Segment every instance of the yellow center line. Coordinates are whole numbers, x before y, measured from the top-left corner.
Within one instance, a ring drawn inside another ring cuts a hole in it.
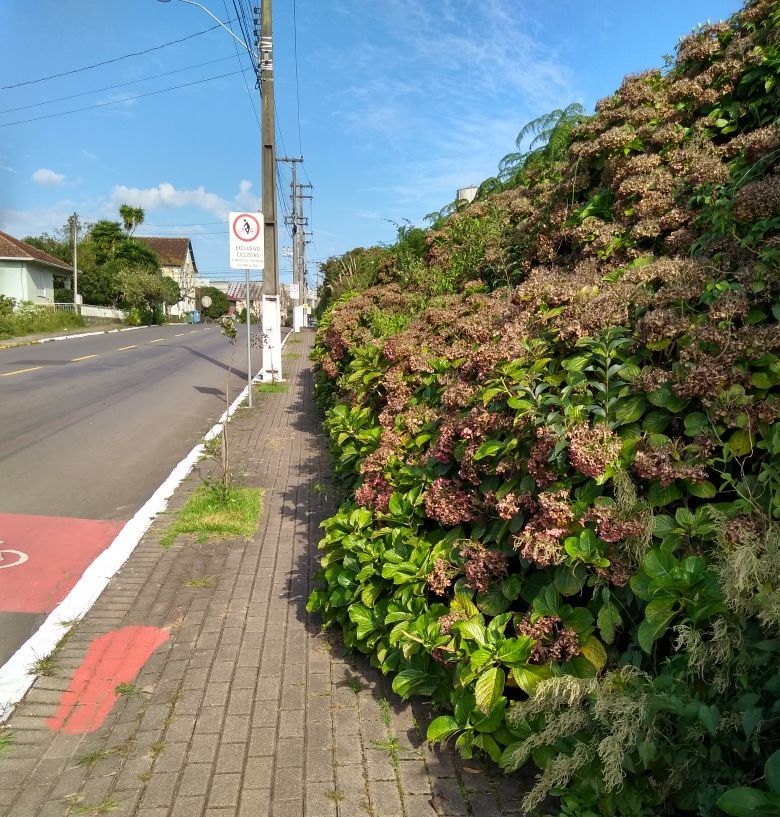
[[[0,377],[4,377],[34,371],[42,368],[41,366],[33,367],[0,374]]]
[[[131,349],[136,348],[136,345],[128,345],[130,346],[121,347],[116,350],[118,351],[122,351]]]
[[[158,338],[160,339],[155,339],[147,342],[151,343],[161,342],[166,339],[164,338]]]
[[[99,356],[96,354],[92,354],[90,355],[84,356],[71,359],[71,362],[77,362],[94,358]]]

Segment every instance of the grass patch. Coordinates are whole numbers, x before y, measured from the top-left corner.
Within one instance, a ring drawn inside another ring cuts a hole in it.
[[[254,488],[231,486],[225,491],[221,485],[203,484],[193,493],[186,504],[176,515],[174,520],[161,536],[160,543],[163,547],[170,547],[179,534],[194,534],[199,542],[204,542],[212,538],[221,539],[238,537],[249,538],[257,531],[262,503],[262,490]]]
[[[123,682],[115,687],[115,694],[118,696],[130,696],[136,694],[138,691],[136,684],[132,682]]]
[[[285,382],[269,382],[258,384],[255,388],[255,393],[259,394],[263,394],[286,393],[289,389],[289,385]]]
[[[12,734],[10,731],[2,729],[4,730],[0,730],[0,755],[7,750],[12,743]]]

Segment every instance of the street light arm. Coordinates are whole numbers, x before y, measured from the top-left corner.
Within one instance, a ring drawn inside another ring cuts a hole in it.
[[[193,0],[177,0],[181,2],[196,6],[201,9],[207,14],[234,38],[251,56],[252,52],[247,44],[240,38],[205,6]],[[170,2],[170,0],[158,0],[158,2]]]

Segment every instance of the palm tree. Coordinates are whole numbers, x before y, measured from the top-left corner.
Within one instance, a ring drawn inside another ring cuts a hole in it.
[[[143,208],[131,206],[127,204],[124,204],[119,207],[119,215],[122,220],[124,228],[128,237],[130,237],[140,224],[144,221],[145,215]]]

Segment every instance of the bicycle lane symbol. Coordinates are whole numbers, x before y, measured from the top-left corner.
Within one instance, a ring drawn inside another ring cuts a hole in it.
[[[29,558],[27,554],[21,551],[14,549],[0,549],[0,569],[4,569],[18,566],[28,561]],[[13,556],[13,560],[9,561],[7,559],[7,555]],[[4,544],[4,540],[0,540],[0,545]]]

